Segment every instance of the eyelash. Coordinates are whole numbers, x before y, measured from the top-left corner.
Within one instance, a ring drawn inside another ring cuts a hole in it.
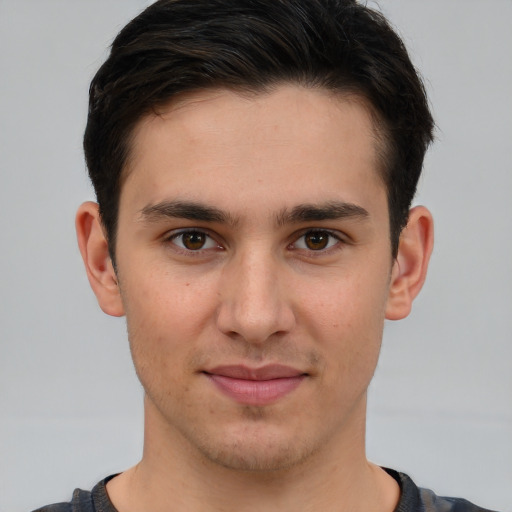
[[[347,243],[344,237],[340,236],[338,232],[326,229],[314,228],[301,231],[298,235],[293,235],[293,241],[287,247],[292,250],[297,251],[304,251],[311,257],[328,253],[341,248],[340,245]],[[173,231],[165,237],[164,242],[169,242],[174,245],[175,249],[180,252],[189,256],[198,256],[207,251],[214,249],[219,250],[224,250],[224,248],[207,230],[194,228],[187,228],[177,231]],[[207,244],[210,239],[211,247],[200,247],[196,249],[190,249],[184,246],[182,238],[182,246],[175,242],[186,235],[204,235]],[[320,248],[316,250],[305,247],[296,247],[296,244],[309,235],[319,235],[324,237],[328,237],[326,247]]]
[[[199,255],[206,250],[215,249],[222,250],[224,249],[220,243],[207,231],[202,229],[190,228],[186,228],[178,231],[174,231],[165,237],[164,241],[169,242],[174,245],[176,249],[184,254],[193,256],[195,255]],[[213,246],[205,248],[201,247],[196,250],[192,249],[188,249],[187,247],[178,245],[176,242],[177,239],[186,235],[204,235],[207,244],[209,239],[209,241],[213,242]]]
[[[293,250],[301,250],[307,252],[309,256],[314,256],[329,253],[333,250],[340,249],[339,245],[345,242],[344,238],[337,232],[326,229],[315,228],[311,229],[308,229],[302,232],[289,246],[293,248]],[[298,248],[293,246],[297,244],[300,240],[304,240],[309,235],[320,235],[323,237],[328,237],[327,246],[316,250],[311,248],[303,247]]]

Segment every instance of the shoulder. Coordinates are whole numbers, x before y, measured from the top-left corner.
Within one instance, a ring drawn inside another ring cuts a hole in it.
[[[34,512],[72,512],[72,506],[70,502],[68,503],[59,503],[45,506],[41,508],[39,508],[33,511]]]
[[[435,493],[428,489],[419,488],[419,491],[422,503],[424,504],[425,512],[493,512],[491,511],[480,507],[462,498],[445,497],[437,496]]]
[[[48,505],[40,508],[32,512],[94,512],[92,501],[92,494],[90,491],[86,491],[79,489],[75,489],[72,500],[69,502],[65,502]]]
[[[401,497],[395,512],[494,512],[478,506],[464,499],[460,498],[446,497],[438,496],[431,490],[417,487],[411,479],[406,474],[397,472],[386,468],[387,472],[396,479],[399,484],[401,491]]]
[[[79,489],[75,489],[71,502],[65,502],[48,505],[38,509],[32,512],[96,512],[93,503],[92,492]],[[98,485],[102,485],[101,481]]]
[[[106,491],[106,483],[116,475],[112,475],[99,482],[91,491],[79,489],[75,489],[71,501],[53,504],[39,508],[32,512],[117,512],[110,501]]]

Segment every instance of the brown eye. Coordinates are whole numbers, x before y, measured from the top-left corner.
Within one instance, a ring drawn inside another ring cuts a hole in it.
[[[198,251],[206,249],[211,249],[219,246],[213,238],[206,233],[201,231],[183,231],[173,235],[170,239],[173,244],[188,251]]]
[[[321,250],[326,248],[329,242],[330,237],[329,233],[319,231],[308,232],[304,237],[304,240],[307,247],[312,250]]]
[[[201,249],[204,245],[206,240],[206,236],[204,233],[196,232],[190,232],[182,235],[182,242],[184,247],[190,250],[197,250]]]
[[[293,245],[296,249],[315,251],[322,251],[330,248],[341,242],[340,239],[335,233],[325,230],[312,230],[303,234]]]

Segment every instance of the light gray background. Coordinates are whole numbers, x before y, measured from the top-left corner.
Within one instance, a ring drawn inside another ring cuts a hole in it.
[[[138,0],[0,0],[0,512],[26,511],[49,502],[68,500],[73,487],[89,488],[100,478],[134,464],[140,456],[142,443],[142,392],[132,369],[123,320],[106,317],[97,306],[82,269],[74,234],[74,213],[79,202],[94,198],[86,177],[80,142],[85,122],[88,83],[106,55],[105,50],[118,30],[149,2]],[[460,495],[491,508],[512,511],[512,0],[381,0],[380,5],[400,31],[426,81],[438,126],[438,141],[428,157],[418,200],[431,208],[436,220],[437,240],[428,281],[408,320],[387,324],[382,358],[370,393],[368,451],[372,460],[407,472],[419,483],[443,494]]]

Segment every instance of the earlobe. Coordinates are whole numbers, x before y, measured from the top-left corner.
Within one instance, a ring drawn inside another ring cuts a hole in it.
[[[429,210],[421,205],[410,210],[408,224],[401,233],[398,252],[392,271],[390,287],[386,309],[386,319],[397,320],[404,318],[410,313],[413,301],[420,291],[424,283],[433,246],[433,220]]]
[[[124,316],[124,311],[116,274],[109,255],[108,246],[99,214],[98,205],[93,202],[86,202],[81,205],[78,210],[75,223],[79,248],[82,256],[90,284],[96,296],[99,305],[104,312],[113,316]]]

